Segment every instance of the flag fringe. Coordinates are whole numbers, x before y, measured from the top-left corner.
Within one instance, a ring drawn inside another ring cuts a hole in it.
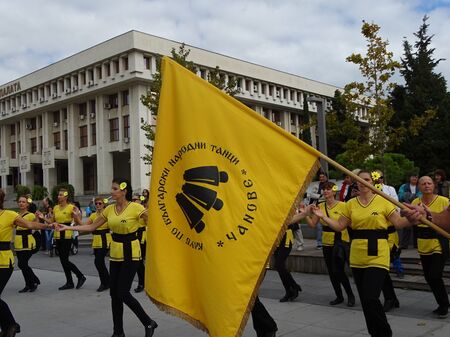
[[[152,302],[156,305],[159,310],[164,312],[168,314],[182,319],[186,321],[192,325],[196,328],[203,331],[209,335],[209,332],[205,325],[200,322],[200,321],[195,319],[183,312],[177,309],[166,304],[160,302],[152,297],[146,292],[147,295]]]
[[[303,184],[293,202],[289,212],[285,219],[285,220],[276,240],[266,260],[266,262],[250,298],[249,303],[245,312],[239,328],[236,333],[235,337],[241,337],[243,334],[248,321],[249,316],[253,308],[255,300],[258,295],[259,289],[262,282],[264,278],[266,271],[266,267],[271,257],[281,241],[287,229],[291,219],[295,213],[297,205],[303,198],[305,192],[313,178],[316,174],[320,167],[319,159],[317,159],[312,166],[309,173],[305,179]]]

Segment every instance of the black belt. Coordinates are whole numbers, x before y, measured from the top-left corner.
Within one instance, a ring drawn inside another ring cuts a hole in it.
[[[368,256],[377,256],[378,254],[378,239],[388,239],[388,231],[386,230],[353,230],[352,237],[352,239],[367,239],[368,241]]]
[[[32,231],[30,230],[23,230],[19,231],[16,231],[16,235],[20,235],[22,238],[22,248],[28,248],[28,243],[29,245],[28,239],[28,235],[32,234]]]
[[[72,239],[72,236],[71,236],[68,238],[66,238],[66,234],[68,234],[67,230],[63,231],[61,231],[60,234],[60,238],[58,239]],[[71,226],[71,222],[67,222],[69,223],[62,223],[62,224],[67,226]]]
[[[332,229],[331,227],[327,226],[322,226],[322,231],[325,232],[330,232],[335,233],[334,238],[335,243],[342,241],[342,237],[341,232],[338,232]]]
[[[103,229],[101,230],[95,230],[93,233],[93,235],[100,235],[101,237],[102,244],[102,248],[105,249],[107,248],[107,241],[106,234],[110,232],[110,230],[108,229]]]
[[[421,227],[417,226],[417,238],[424,239],[437,239],[439,242],[442,250],[442,254],[446,260],[450,255],[449,240],[446,238],[440,235],[438,235],[436,231],[429,227]]]
[[[132,261],[132,249],[131,242],[135,240],[138,240],[137,233],[138,232],[134,232],[132,233],[126,234],[122,234],[112,233],[112,238],[115,242],[119,242],[123,244],[123,249],[124,261]]]
[[[417,227],[417,238],[424,239],[436,239],[438,238],[438,234],[434,230],[429,227]]]
[[[393,226],[389,226],[387,230],[387,233],[390,234],[394,233],[396,232],[396,228]]]
[[[6,251],[11,250],[11,243],[8,241],[0,241],[0,251]]]

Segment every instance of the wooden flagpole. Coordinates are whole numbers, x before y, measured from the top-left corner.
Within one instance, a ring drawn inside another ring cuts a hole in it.
[[[337,169],[350,176],[355,180],[367,187],[377,194],[384,198],[398,207],[402,209],[407,209],[409,208],[397,200],[384,193],[376,188],[371,184],[362,179],[346,168],[325,155],[321,153],[318,154],[320,158],[326,161]],[[440,227],[436,225],[424,217],[422,216],[420,220],[441,235],[450,240],[450,234]]]

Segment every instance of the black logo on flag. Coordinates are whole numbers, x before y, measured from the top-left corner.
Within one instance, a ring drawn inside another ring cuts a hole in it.
[[[190,228],[195,230],[197,233],[201,233],[205,229],[205,224],[202,220],[204,213],[208,211],[212,208],[217,211],[223,208],[224,203],[217,195],[217,191],[211,188],[213,186],[219,186],[220,183],[226,183],[228,180],[228,174],[224,171],[219,171],[218,166],[202,166],[189,169],[185,171],[183,176],[185,183],[182,187],[182,193],[178,193],[176,196],[176,200],[186,218]]]

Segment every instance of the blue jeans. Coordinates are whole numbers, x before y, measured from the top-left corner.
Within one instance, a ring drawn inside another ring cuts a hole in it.
[[[45,238],[46,248],[47,250],[51,250],[52,248],[52,244],[53,230],[46,230],[45,233]]]

